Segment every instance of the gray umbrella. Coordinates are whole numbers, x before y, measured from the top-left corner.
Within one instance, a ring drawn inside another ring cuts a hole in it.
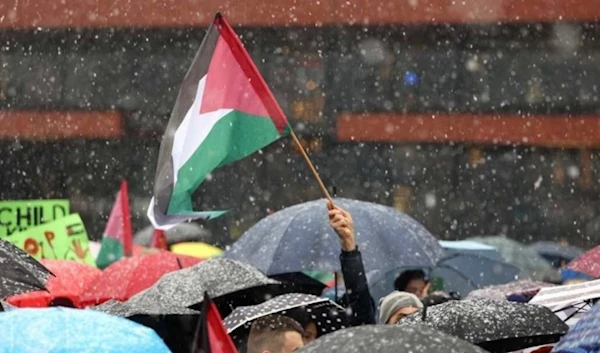
[[[169,245],[182,242],[186,242],[201,241],[206,242],[210,240],[212,236],[211,232],[197,224],[193,223],[181,223],[165,232],[165,236]],[[134,237],[134,243],[141,246],[150,246],[154,230],[153,226],[149,226],[137,232]]]
[[[188,308],[175,306],[169,302],[165,302],[155,303],[151,306],[140,306],[135,303],[129,302],[121,302],[114,300],[110,300],[100,305],[89,308],[95,310],[122,317],[131,317],[139,315],[200,315],[200,311],[193,310]]]
[[[301,353],[370,353],[374,352],[381,353],[416,352],[439,353],[484,353],[484,350],[465,341],[424,326],[407,326],[403,327],[395,325],[368,325],[341,330],[325,336],[307,345],[296,352]]]
[[[270,276],[279,274],[309,270],[340,271],[340,246],[338,237],[330,225],[325,200],[316,200],[289,207],[265,218],[251,228],[225,253],[225,257],[251,264]],[[409,216],[393,208],[369,202],[340,198],[334,200],[335,204],[351,213],[356,229],[356,240],[361,252],[366,271],[381,270],[385,271],[403,266],[433,267],[443,254],[443,250],[436,239],[418,222]]]
[[[519,279],[545,280],[545,276],[547,276],[552,269],[550,263],[548,262],[534,250],[528,246],[505,236],[487,236],[485,237],[477,237],[469,238],[468,240],[479,242],[496,248],[506,262],[521,269],[521,273]]]
[[[477,345],[491,352],[508,352],[530,347],[557,342],[568,330],[568,326],[546,307],[521,303],[492,300],[466,300],[462,301],[452,301],[427,308],[425,321],[423,321],[422,311],[402,319],[397,323],[401,325],[427,324],[438,330],[465,340]]]
[[[38,290],[45,290],[45,284],[51,272],[36,260],[21,249],[6,241],[0,239],[0,298],[5,298],[10,296]]]
[[[215,300],[222,315],[229,314],[233,307],[241,305],[253,305],[265,301],[273,294],[280,290],[281,282],[270,279],[254,267],[232,260],[221,258],[215,258],[200,263],[191,267],[166,274],[157,282],[153,286],[129,299],[128,303],[136,307],[153,307],[166,302],[179,307],[190,307],[203,302],[205,290]]]

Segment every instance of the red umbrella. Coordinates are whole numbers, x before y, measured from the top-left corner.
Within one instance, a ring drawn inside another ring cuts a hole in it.
[[[102,273],[99,269],[79,262],[64,260],[51,260],[47,259],[40,262],[55,275],[50,277],[46,285],[47,291],[36,291],[14,296],[7,298],[7,302],[12,305],[20,307],[48,307],[52,301],[58,298],[66,298],[73,302],[75,307],[79,307],[79,300],[80,296],[87,285],[95,280]]]
[[[84,292],[81,296],[81,304],[84,306],[96,305],[112,299],[120,301],[124,301],[136,294],[151,286],[165,274],[177,270],[195,265],[202,260],[197,258],[187,256],[177,255],[170,252],[162,251],[133,257],[123,258],[107,267],[97,279],[97,280],[87,286]]]
[[[583,273],[595,278],[600,278],[600,246],[598,246],[582,254],[578,257],[571,261],[567,266],[567,268],[575,271]]]

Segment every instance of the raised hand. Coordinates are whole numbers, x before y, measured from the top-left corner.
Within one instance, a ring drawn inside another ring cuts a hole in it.
[[[341,246],[344,251],[352,251],[356,249],[355,232],[353,220],[350,213],[335,205],[328,201],[327,200],[328,213],[330,224],[337,234],[340,240]]]

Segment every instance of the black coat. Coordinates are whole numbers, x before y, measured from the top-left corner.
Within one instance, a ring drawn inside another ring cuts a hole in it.
[[[346,289],[345,299],[347,307],[351,308],[351,313],[349,316],[350,324],[353,326],[372,324],[376,324],[375,315],[375,305],[370,293],[368,286],[365,272],[360,251],[358,249],[348,252],[342,251],[340,257],[341,267]]]

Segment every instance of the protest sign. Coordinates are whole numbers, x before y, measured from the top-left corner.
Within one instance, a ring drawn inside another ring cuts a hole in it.
[[[12,235],[5,239],[19,247],[38,260],[45,259],[63,259],[76,261],[89,264],[95,266],[95,262],[89,248],[89,241],[87,232],[79,214],[72,214],[57,220],[43,224]]]
[[[14,234],[35,226],[62,218],[69,214],[69,200],[13,200],[11,201],[0,201],[0,238],[4,239]]]

